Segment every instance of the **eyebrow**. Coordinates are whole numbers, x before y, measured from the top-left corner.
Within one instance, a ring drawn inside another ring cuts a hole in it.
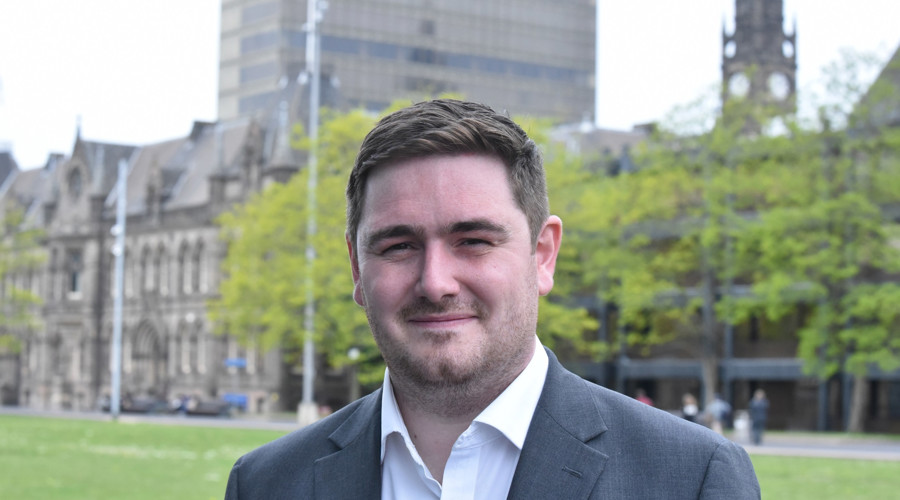
[[[475,220],[462,221],[451,224],[445,234],[465,233],[482,231],[496,234],[503,238],[510,236],[510,231],[508,227],[486,219],[473,219]]]
[[[481,231],[496,234],[499,238],[504,239],[508,238],[511,232],[507,226],[488,220],[479,218],[470,220],[456,222],[449,225],[440,231],[441,235],[477,232]],[[377,246],[380,242],[387,239],[407,237],[414,237],[420,239],[424,237],[424,231],[421,227],[410,225],[394,225],[377,230],[365,236],[363,246],[367,249],[372,249]]]
[[[420,238],[423,233],[422,229],[409,225],[396,225],[383,228],[366,235],[363,242],[363,246],[369,250],[373,249],[380,242],[387,239],[406,237],[412,236]]]

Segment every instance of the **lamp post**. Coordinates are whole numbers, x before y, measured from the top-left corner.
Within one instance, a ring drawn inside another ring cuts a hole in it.
[[[317,408],[313,396],[315,372],[315,348],[313,336],[315,327],[315,302],[313,272],[316,255],[313,241],[317,231],[317,204],[316,199],[317,181],[318,115],[320,96],[320,55],[318,25],[321,19],[319,0],[307,0],[306,43],[306,73],[309,78],[309,118],[308,133],[310,141],[308,160],[308,176],[307,197],[308,209],[306,255],[306,265],[304,323],[305,336],[303,351],[303,390],[301,402],[298,408],[298,424],[307,425],[317,420]]]
[[[113,419],[117,420],[120,413],[122,330],[125,237],[126,215],[126,200],[127,160],[121,159],[118,165],[117,192],[116,202],[117,210],[116,224],[111,231],[116,238],[113,251],[115,258],[115,274],[113,335],[110,364],[111,378],[110,412]]]

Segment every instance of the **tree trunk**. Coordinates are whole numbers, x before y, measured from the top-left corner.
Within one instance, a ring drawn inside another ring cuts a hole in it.
[[[710,265],[709,249],[705,247],[702,250],[702,330],[701,334],[702,352],[702,370],[703,384],[701,400],[704,407],[712,401],[717,388],[718,380],[718,349],[715,310],[714,280],[713,271]]]
[[[865,410],[868,403],[869,395],[869,385],[866,376],[854,376],[848,421],[846,428],[847,432],[864,432],[864,428]]]

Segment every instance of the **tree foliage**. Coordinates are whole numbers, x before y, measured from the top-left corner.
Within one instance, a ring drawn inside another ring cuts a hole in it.
[[[840,370],[862,376],[874,365],[888,371],[900,367],[900,325],[896,305],[900,259],[897,242],[897,210],[900,205],[900,131],[884,125],[885,103],[898,103],[895,90],[875,84],[862,100],[858,81],[827,83],[831,92],[843,90],[843,96],[823,106],[818,121],[801,123],[772,109],[739,100],[725,104],[713,127],[698,133],[698,127],[688,127],[689,134],[662,129],[637,152],[638,171],[586,180],[569,224],[586,236],[577,241],[585,290],[594,290],[600,300],[616,304],[618,334],[610,337],[609,353],[618,348],[647,351],[663,344],[689,344],[705,361],[716,362],[723,324],[741,324],[756,316],[778,321],[795,314],[802,322],[795,336],[808,373],[826,378]],[[706,382],[708,393],[715,389],[714,371]],[[734,294],[735,284],[750,290],[747,294]]]
[[[0,353],[18,353],[21,349],[22,335],[37,326],[38,318],[36,309],[42,301],[32,290],[32,281],[38,279],[38,272],[45,257],[40,245],[42,233],[23,224],[24,212],[16,207],[9,207],[4,211],[0,229],[0,305]]]
[[[218,332],[231,334],[245,343],[255,342],[264,351],[280,346],[288,356],[286,363],[300,364],[299,351],[304,339],[305,278],[307,274],[308,215],[309,209],[307,191],[309,172],[305,167],[284,184],[273,184],[233,210],[220,216],[221,234],[227,244],[227,255],[223,261],[224,278],[220,288],[220,296],[210,303],[209,312]],[[378,356],[363,313],[352,299],[353,286],[344,237],[345,223],[344,188],[359,145],[365,134],[374,124],[374,118],[360,111],[347,114],[325,113],[319,133],[316,220],[316,231],[312,244],[315,251],[313,270],[315,310],[315,343],[331,362],[340,365],[348,362],[348,350],[354,346],[362,352],[362,367],[373,366],[365,360],[377,360]],[[309,144],[301,126],[296,125],[295,135],[297,149],[309,149]],[[377,376],[376,371],[363,369],[362,380],[368,381]]]

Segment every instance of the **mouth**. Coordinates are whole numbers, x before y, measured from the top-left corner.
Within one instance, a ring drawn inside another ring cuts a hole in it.
[[[454,313],[452,314],[426,315],[416,316],[408,319],[409,323],[421,328],[432,329],[450,329],[464,324],[477,319],[477,316],[470,314],[464,314]]]

